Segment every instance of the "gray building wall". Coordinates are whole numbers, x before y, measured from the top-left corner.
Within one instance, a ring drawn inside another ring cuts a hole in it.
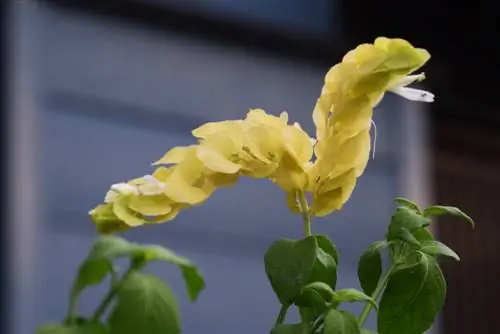
[[[14,117],[12,122],[18,126],[14,132],[20,139],[14,142],[25,155],[12,157],[17,163],[30,162],[33,168],[17,172],[25,187],[19,190],[19,198],[32,198],[30,204],[13,206],[16,241],[20,259],[25,259],[25,266],[14,265],[13,278],[17,292],[24,291],[16,307],[33,317],[16,320],[14,334],[32,333],[35,326],[44,322],[60,320],[66,312],[68,291],[79,262],[84,258],[95,236],[94,228],[86,215],[89,209],[101,202],[110,184],[150,172],[149,164],[173,146],[192,143],[189,130],[207,121],[243,117],[249,108],[263,108],[275,115],[285,109],[312,134],[311,110],[320,91],[326,69],[284,59],[264,57],[243,48],[216,45],[184,36],[155,32],[67,12],[28,6],[19,20],[28,24],[31,49],[35,57],[17,62],[19,69],[30,66],[33,71],[23,77],[28,84],[18,102],[31,96],[32,102],[23,112],[30,121],[30,127]],[[168,224],[132,231],[125,236],[133,241],[162,244],[186,256],[199,265],[206,278],[207,287],[195,304],[188,304],[180,275],[174,267],[154,264],[151,269],[169,281],[181,300],[184,332],[189,334],[204,333],[267,333],[280,307],[265,277],[262,260],[267,247],[278,237],[300,238],[302,231],[300,218],[288,213],[283,193],[270,183],[242,180],[236,187],[219,191],[204,205],[185,212]],[[357,258],[369,242],[383,238],[387,221],[393,209],[391,198],[409,194],[418,200],[427,201],[426,186],[414,188],[413,183],[426,183],[423,164],[411,152],[425,155],[422,134],[425,130],[423,110],[413,104],[411,113],[405,101],[389,96],[377,110],[375,118],[377,126],[377,152],[349,202],[342,211],[314,222],[313,232],[327,234],[341,250],[339,287],[358,286],[356,275]],[[91,310],[104,289],[96,288],[86,293],[81,303],[82,312]],[[360,306],[351,306],[352,311],[360,311]],[[31,246],[26,249],[18,245],[27,243]]]

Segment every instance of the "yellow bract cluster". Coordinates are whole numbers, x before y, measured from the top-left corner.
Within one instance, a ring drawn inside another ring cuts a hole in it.
[[[157,168],[153,174],[112,186],[105,199],[105,203],[89,212],[101,233],[110,233],[145,224],[163,222],[173,219],[182,209],[202,203],[217,189],[234,184],[240,176],[269,179],[286,191],[290,210],[299,212],[298,197],[306,193],[311,193],[312,200],[308,215],[323,216],[341,208],[348,199],[355,187],[357,178],[362,174],[368,162],[370,150],[370,131],[373,109],[380,101],[386,91],[391,91],[409,99],[430,102],[434,96],[428,92],[406,87],[409,83],[423,79],[423,75],[408,75],[426,62],[430,56],[425,50],[415,48],[402,39],[378,38],[374,44],[364,44],[351,51],[327,73],[324,86],[313,112],[313,120],[316,127],[316,139],[310,138],[297,123],[289,124],[286,111],[277,117],[258,109],[249,111],[245,119],[206,123],[192,132],[199,142],[190,146],[173,148],[154,164]]]

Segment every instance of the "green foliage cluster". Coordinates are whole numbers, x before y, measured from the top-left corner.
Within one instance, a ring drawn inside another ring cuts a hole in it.
[[[355,289],[336,289],[337,273],[340,256],[336,247],[329,238],[323,235],[308,235],[303,240],[280,239],[271,245],[265,255],[265,270],[281,307],[270,334],[422,334],[431,327],[444,304],[446,293],[446,283],[436,256],[446,256],[459,260],[458,255],[449,247],[435,239],[428,229],[433,217],[447,214],[459,217],[473,225],[472,219],[455,207],[443,206],[431,206],[422,210],[414,203],[404,198],[396,198],[397,208],[391,218],[385,238],[368,246],[359,259],[358,276],[362,292]],[[150,261],[161,261],[177,265],[182,273],[189,298],[195,301],[205,285],[199,270],[188,259],[160,246],[135,244],[118,237],[105,236],[97,239],[87,257],[80,266],[70,293],[68,314],[62,323],[43,325],[36,334],[181,334],[181,324],[177,299],[167,284],[159,278],[143,271]],[[111,283],[107,293],[91,315],[83,317],[77,313],[78,299],[87,287],[102,284],[109,276]],[[362,313],[357,316],[341,308],[345,303],[365,303]],[[287,311],[294,306],[299,310],[301,322],[292,324],[286,323]],[[377,313],[377,329],[364,328],[365,322],[372,309]],[[119,258],[128,258],[130,263],[126,272],[120,273],[113,261]],[[390,261],[385,269],[383,265],[382,252],[386,252]]]

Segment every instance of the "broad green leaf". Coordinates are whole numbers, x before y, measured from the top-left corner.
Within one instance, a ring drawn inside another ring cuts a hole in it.
[[[124,239],[119,237],[113,236],[101,236],[95,241],[89,254],[88,259],[100,259],[104,258],[111,259],[123,257],[132,255],[137,251],[138,245],[131,243]]]
[[[337,264],[335,260],[332,256],[321,249],[322,248],[317,247],[316,252],[316,260],[314,264],[313,269],[309,282],[314,282],[318,281],[326,283],[329,286],[334,288],[336,286],[337,278]]]
[[[350,313],[346,311],[341,310],[331,309],[327,314],[325,318],[323,331],[321,332],[324,334],[360,334],[361,332],[358,325],[356,317]]]
[[[339,255],[337,250],[333,243],[325,236],[317,235],[312,237],[317,241],[316,259],[310,279],[308,283],[317,283],[322,282],[333,290],[335,288],[337,280],[337,266],[339,259]],[[312,321],[325,311],[325,304],[318,301],[314,305],[306,306],[299,303],[299,312],[301,316],[301,320],[304,322]]]
[[[186,286],[190,300],[196,300],[199,294],[205,287],[204,279],[195,265],[194,265],[186,258],[177,254],[174,252],[163,247],[155,245],[141,245],[129,242],[122,238],[114,236],[103,236],[96,241],[84,265],[86,271],[94,276],[93,284],[97,284],[101,282],[109,271],[111,267],[111,261],[117,258],[126,257],[130,257],[139,265],[143,265],[150,261],[162,261],[174,264],[180,267]],[[80,291],[87,285],[93,281],[88,281],[88,275],[79,275],[78,284],[76,291]],[[108,272],[103,271],[107,265]],[[101,276],[95,277],[98,273]]]
[[[398,235],[402,227],[411,232],[420,228],[425,227],[429,225],[430,221],[429,219],[414,211],[405,207],[399,207],[392,216],[388,231],[387,240],[394,240],[398,239]]]
[[[168,286],[157,277],[147,274],[139,272],[133,272],[124,279],[117,294],[117,302],[109,318],[110,334],[126,334],[149,333],[176,334],[181,333],[180,322],[180,317],[178,307],[178,302]]]
[[[458,208],[450,206],[446,206],[436,205],[435,206],[431,206],[426,208],[423,213],[424,217],[429,217],[445,215],[450,215],[459,217],[465,220],[473,227],[474,227],[474,222],[471,217],[470,217]]]
[[[330,286],[323,282],[314,282],[305,286],[302,291],[300,295],[297,299],[295,303],[297,306],[308,307],[314,307],[325,308],[329,306],[327,304],[331,302],[333,297],[335,293]]]
[[[311,277],[310,282],[315,282],[319,281],[325,283],[334,289],[336,285],[337,279],[337,268],[339,260],[339,254],[337,249],[333,243],[325,236],[321,235],[316,235],[312,237],[314,237],[316,241],[317,245],[317,249],[316,262],[313,269],[313,273]]]
[[[347,302],[345,303],[358,302],[367,302],[371,304],[375,309],[378,309],[376,302],[369,296],[362,292],[355,289],[349,288],[347,289],[346,289],[335,291],[334,296],[334,300],[335,300],[340,303]]]
[[[325,308],[325,306],[312,306],[308,307],[300,306],[302,307],[298,307],[301,321],[305,323],[309,323],[315,320],[324,312]]]
[[[397,197],[392,200],[399,206],[405,207],[407,208],[415,211],[418,213],[420,213],[420,209],[418,205],[408,199],[400,197]]]
[[[77,275],[70,292],[70,308],[75,309],[77,301],[83,290],[87,287],[101,283],[105,278],[113,269],[112,259],[116,257],[127,255],[134,247],[124,239],[115,237],[101,237],[94,243],[87,258],[82,263],[79,268]]]
[[[433,255],[442,255],[454,258],[455,260],[460,261],[460,259],[458,255],[450,248],[446,245],[438,241],[430,240],[432,241],[427,241],[423,243],[422,244],[421,251],[428,254]]]
[[[403,232],[399,234],[399,239],[405,240],[404,242],[402,241],[394,242],[394,245],[390,248],[392,256],[398,258],[405,257],[409,253],[416,250],[420,250],[422,242],[431,241],[435,239],[427,228],[423,227],[413,230],[410,235],[407,233]],[[409,244],[410,244],[414,247],[403,247]]]
[[[381,334],[422,334],[431,327],[444,303],[446,292],[446,283],[438,264],[434,258],[418,251],[419,256],[418,260],[414,263],[397,270],[390,277],[386,288],[379,303],[378,324],[378,332]]]
[[[204,289],[205,285],[203,277],[196,266],[193,265],[188,259],[160,246],[153,245],[151,246],[141,246],[140,250],[143,254],[145,260],[150,261],[154,260],[163,261],[178,265],[180,267],[187,290],[191,301],[196,300],[200,292]]]
[[[309,325],[305,323],[301,323],[297,324],[281,324],[274,328],[271,332],[271,334],[307,334]]]
[[[397,234],[397,238],[402,241],[411,245],[419,248],[421,246],[419,241],[418,240],[407,228],[403,227],[402,227]]]
[[[337,248],[336,247],[330,240],[327,236],[321,235],[315,235],[314,238],[316,239],[318,247],[331,256],[332,256],[338,266],[339,263],[339,253]]]
[[[96,285],[102,282],[107,275],[113,270],[113,265],[111,261],[107,259],[88,259],[83,262],[80,267],[78,272],[76,284],[80,288],[90,285]]]
[[[382,259],[381,255],[380,250],[387,246],[387,243],[384,241],[379,241],[371,244],[363,254],[362,254],[358,263],[358,277],[361,286],[364,292],[368,295],[372,295],[375,290],[382,273]]]
[[[204,290],[205,286],[205,282],[203,277],[196,266],[192,265],[188,265],[184,266],[180,266],[181,268],[183,279],[185,283],[188,294],[191,301],[195,301],[198,297],[200,293]]]
[[[88,322],[83,324],[73,325],[53,324],[49,324],[42,326],[37,330],[36,334],[108,334],[109,330],[102,324],[95,322]]]
[[[272,244],[265,255],[265,269],[272,287],[281,303],[285,305],[291,305],[300,294],[303,287],[309,283],[311,278],[316,260],[317,252],[318,248],[314,237],[308,237],[302,240],[296,241],[288,239],[281,239]]]
[[[94,243],[86,260],[81,264],[74,284],[72,289],[71,296],[72,300],[75,301],[79,295],[87,286],[96,285],[102,282],[107,275],[112,271],[113,267],[112,260],[117,257],[128,255],[135,250],[135,245],[128,243],[125,239],[114,237],[101,237]]]
[[[415,238],[421,243],[428,241],[434,240],[434,238],[428,228],[421,228],[414,230],[412,233]]]

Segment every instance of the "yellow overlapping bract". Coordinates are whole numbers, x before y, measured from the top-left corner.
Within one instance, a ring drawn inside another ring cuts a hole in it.
[[[363,44],[346,54],[341,63],[336,65],[327,73],[322,91],[313,112],[313,119],[316,126],[316,135],[318,142],[315,148],[316,161],[310,172],[310,190],[313,194],[311,210],[314,215],[322,216],[341,208],[354,190],[357,178],[363,173],[369,159],[370,149],[370,129],[374,108],[382,98],[385,92],[389,90],[408,98],[406,92],[421,94],[423,102],[433,99],[430,93],[403,87],[412,82],[423,79],[423,75],[407,76],[420,67],[430,58],[429,53],[422,49],[415,48],[405,40],[399,39],[377,38],[374,44]]]
[[[101,233],[112,233],[136,226],[167,221],[175,218],[181,210],[205,202],[216,189],[234,184],[239,177],[268,178],[282,188],[287,194],[287,203],[292,211],[298,212],[297,193],[311,193],[310,215],[323,216],[341,208],[349,198],[355,187],[357,178],[362,174],[368,162],[370,150],[370,129],[374,107],[378,104],[386,91],[391,91],[413,100],[431,101],[434,96],[430,93],[406,87],[409,83],[423,79],[423,75],[408,75],[429,60],[429,55],[425,50],[415,48],[405,41],[400,39],[378,38],[374,44],[364,44],[351,51],[326,74],[324,86],[313,112],[313,120],[316,127],[316,139],[310,138],[297,123],[289,124],[287,112],[282,112],[278,118],[260,109],[250,110],[244,119],[207,123],[192,131],[197,143],[189,146],[173,148],[154,164],[157,168],[153,174],[112,186],[103,203],[90,212]]]

